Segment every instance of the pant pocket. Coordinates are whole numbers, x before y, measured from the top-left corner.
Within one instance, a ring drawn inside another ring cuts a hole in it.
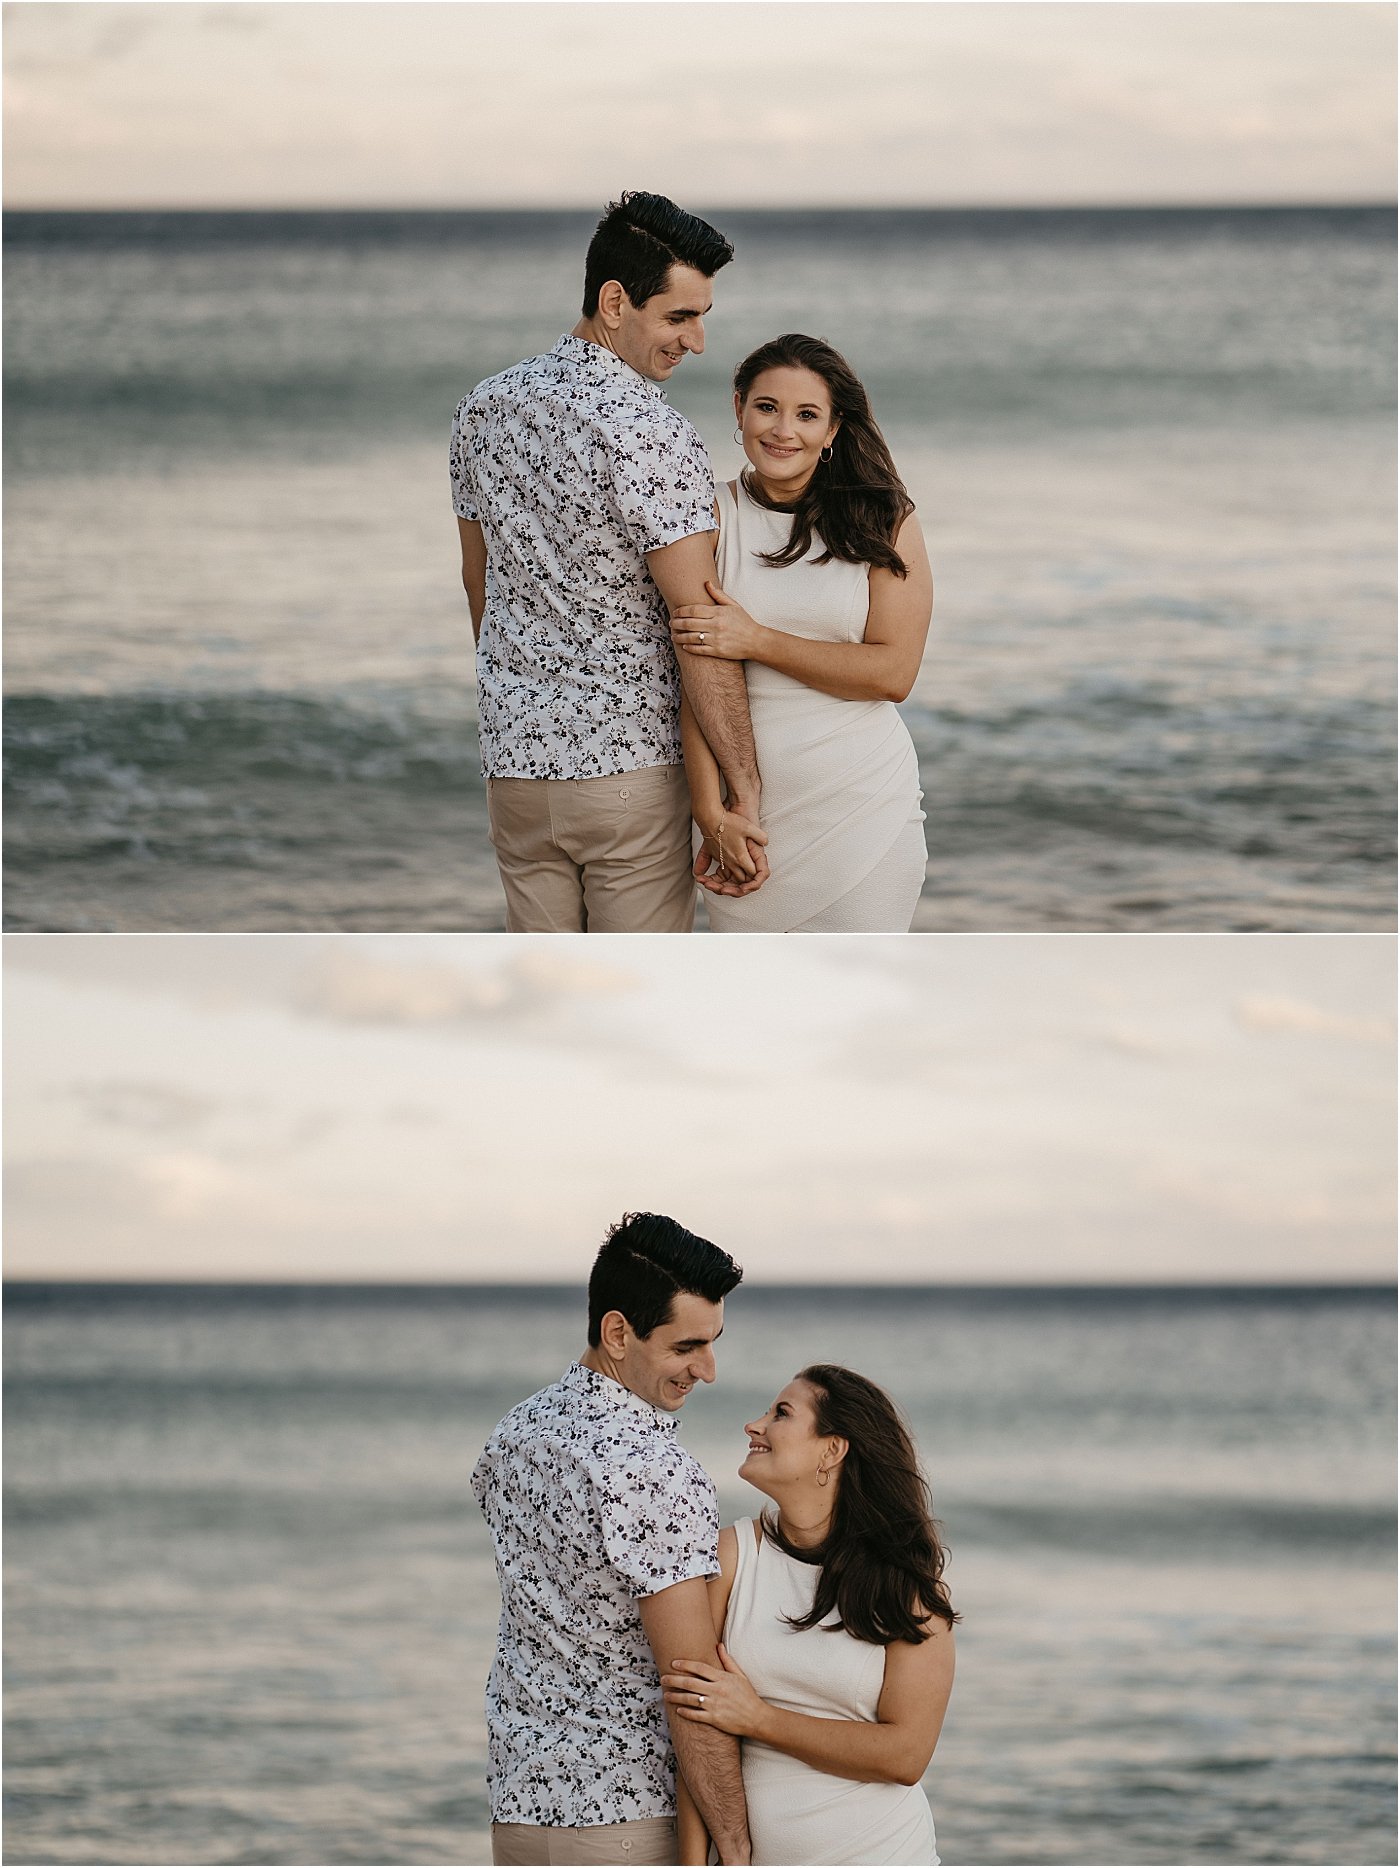
[[[675,766],[647,768],[620,775],[616,781],[616,796],[625,812],[648,808],[671,795],[680,781],[682,768]]]

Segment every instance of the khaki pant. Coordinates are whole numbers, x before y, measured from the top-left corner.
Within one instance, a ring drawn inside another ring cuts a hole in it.
[[[666,1817],[581,1828],[557,1828],[518,1824],[492,1824],[493,1863],[515,1868],[534,1868],[538,1865],[563,1865],[567,1868],[612,1868],[677,1863],[678,1849],[675,1818]]]
[[[690,932],[694,923],[695,885],[691,870],[690,809],[682,766],[656,766],[599,778],[558,780],[487,778],[490,833],[507,899],[508,932]]]

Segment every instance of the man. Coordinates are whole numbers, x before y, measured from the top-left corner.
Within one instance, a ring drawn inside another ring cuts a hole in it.
[[[456,409],[451,450],[453,494],[461,538],[462,574],[477,642],[480,735],[491,829],[512,931],[690,931],[694,906],[689,807],[679,728],[681,681],[669,632],[670,614],[685,603],[706,601],[705,579],[713,579],[714,486],[706,449],[692,425],[665,401],[662,387],[688,353],[702,353],[714,275],[734,256],[731,244],[711,226],[659,195],[631,192],[609,206],[588,248],[582,317],[552,349],[479,384]],[[722,852],[710,841],[696,868],[726,864],[735,890],[759,885],[767,872],[759,823],[759,782],[742,663],[686,656],[685,696],[725,776],[731,815]]]
[[[725,1863],[748,1863],[750,1854],[737,1741],[712,1729],[679,1721],[669,1737],[659,1677],[680,1656],[698,1655],[719,1664],[704,1578],[718,1573],[718,1506],[710,1477],[675,1439],[676,1417],[696,1382],[713,1382],[724,1296],[740,1282],[742,1270],[727,1254],[664,1216],[634,1213],[612,1227],[594,1263],[589,1286],[588,1350],[558,1381],[518,1406],[497,1425],[471,1482],[493,1537],[502,1601],[498,1646],[487,1690],[493,1861],[499,1864],[676,1863],[675,1772],[677,1762]]]

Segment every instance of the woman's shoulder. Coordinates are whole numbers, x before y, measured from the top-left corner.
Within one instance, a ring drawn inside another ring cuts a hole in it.
[[[723,1527],[719,1534],[719,1559],[722,1573],[730,1580],[736,1573],[745,1544],[748,1549],[755,1549],[763,1536],[758,1520],[745,1518]]]

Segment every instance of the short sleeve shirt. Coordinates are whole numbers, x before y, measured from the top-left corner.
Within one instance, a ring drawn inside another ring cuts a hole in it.
[[[638,1600],[684,1581],[718,1574],[718,1511],[713,1481],[677,1440],[677,1420],[608,1378],[575,1363],[559,1381],[513,1409],[495,1429],[471,1479],[493,1539],[502,1600],[497,1649],[486,1692],[492,1820],[557,1827],[583,1827],[665,1816],[675,1811],[674,1765],[657,1669],[641,1621]]]
[[[544,356],[529,359],[478,385],[456,408],[450,454],[454,510],[481,523],[487,550],[486,604],[476,653],[483,769],[488,776],[548,779],[595,777],[680,761],[679,679],[665,602],[646,568],[646,553],[715,528],[710,458],[696,429],[664,399],[662,389],[599,344],[567,334]]]

